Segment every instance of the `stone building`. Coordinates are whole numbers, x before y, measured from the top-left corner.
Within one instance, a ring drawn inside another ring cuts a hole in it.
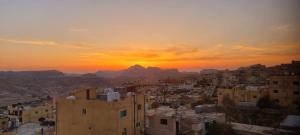
[[[101,134],[106,135],[140,135],[144,134],[144,113],[145,115],[144,107],[145,103],[144,94],[138,91],[130,92],[125,95],[121,95],[117,92],[112,89],[89,89],[85,90],[80,90],[70,94],[70,96],[66,97],[61,97],[57,99],[56,104],[57,109],[56,114],[57,114],[56,135],[97,135]]]
[[[283,107],[299,108],[300,106],[300,83],[299,85],[300,80],[300,76],[290,75],[284,75],[280,76],[274,76],[270,78],[269,83],[269,95],[271,100],[275,102],[279,105]]]
[[[222,89],[218,89],[218,106],[223,106],[224,104],[224,98],[226,97],[230,99],[234,102],[235,105],[248,106],[256,106],[256,104],[260,97],[266,96],[267,95],[267,91],[265,88],[261,87],[248,87],[246,88],[240,88]]]

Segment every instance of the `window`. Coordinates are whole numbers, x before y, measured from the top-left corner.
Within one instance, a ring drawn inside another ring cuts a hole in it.
[[[142,109],[142,105],[140,104],[138,104],[138,110],[141,110]]]
[[[253,96],[253,98],[257,98],[257,96]]]
[[[128,129],[124,128],[122,134],[123,135],[127,135],[127,130]]]
[[[46,109],[45,112],[48,112],[48,109]]]
[[[293,84],[294,85],[299,85],[299,82],[298,81],[294,81]]]
[[[86,108],[83,108],[82,111],[82,115],[86,115],[87,111]]]
[[[140,122],[138,122],[137,124],[136,122],[136,127],[140,127]]]
[[[168,123],[167,119],[160,119],[160,124],[164,125],[168,125]]]
[[[205,122],[205,129],[208,130],[210,126],[209,122]]]
[[[273,84],[278,84],[278,81],[273,81]]]
[[[294,91],[293,94],[295,95],[299,95],[299,92],[298,91]]]
[[[35,114],[38,114],[38,111],[36,111]]]
[[[295,105],[299,105],[299,101],[293,101],[294,106]]]
[[[279,99],[274,99],[274,102],[279,103]]]
[[[278,93],[278,90],[273,90],[273,93]]]
[[[122,118],[127,116],[127,110],[124,110],[120,112],[120,117]]]
[[[86,91],[86,99],[89,100],[90,98],[90,90],[88,88]]]

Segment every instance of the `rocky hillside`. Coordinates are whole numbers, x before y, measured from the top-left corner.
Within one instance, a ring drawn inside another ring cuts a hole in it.
[[[112,85],[110,80],[94,76],[67,76],[60,72],[56,71],[26,71],[22,72],[0,72],[0,106],[3,105],[20,102],[29,101],[35,100],[40,98],[44,98],[48,96],[52,96],[51,97],[66,93],[75,89],[87,87],[106,87]]]

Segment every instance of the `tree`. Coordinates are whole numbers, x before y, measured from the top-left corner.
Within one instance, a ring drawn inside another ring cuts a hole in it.
[[[270,96],[264,96],[260,98],[257,102],[256,106],[261,109],[266,108],[278,108],[279,107],[276,103],[271,101],[269,97]]]
[[[223,104],[226,106],[234,106],[235,104],[233,100],[229,98],[231,97],[227,96],[224,96],[223,100]]]
[[[225,124],[217,123],[214,122],[210,128],[208,130],[206,135],[237,135],[232,128],[233,127],[229,124]]]

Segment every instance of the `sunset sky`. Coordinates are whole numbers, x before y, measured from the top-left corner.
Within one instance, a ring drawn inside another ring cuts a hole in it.
[[[269,65],[288,63],[292,60],[300,60],[300,0],[294,0],[0,0],[0,70],[40,70],[55,69],[67,72],[93,72],[99,70],[119,70],[135,64],[146,66],[158,66],[164,68],[177,68],[181,70],[192,71],[208,68],[229,69],[259,63]]]

